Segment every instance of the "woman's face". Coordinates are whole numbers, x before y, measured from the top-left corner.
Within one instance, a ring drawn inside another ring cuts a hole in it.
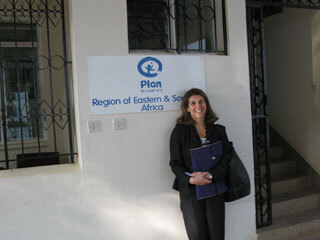
[[[201,95],[192,95],[189,99],[187,111],[190,113],[191,117],[194,121],[204,121],[207,108],[206,103],[204,99]]]

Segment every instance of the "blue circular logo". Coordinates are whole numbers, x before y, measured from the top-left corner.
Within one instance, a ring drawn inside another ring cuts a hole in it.
[[[152,78],[157,76],[162,70],[162,64],[157,58],[153,57],[146,57],[142,59],[139,61],[137,68],[140,74],[146,77]]]

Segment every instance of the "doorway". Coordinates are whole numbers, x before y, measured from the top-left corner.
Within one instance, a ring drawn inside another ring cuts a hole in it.
[[[309,137],[312,130],[319,128],[312,125],[319,111],[319,85],[318,80],[320,75],[318,71],[319,67],[318,47],[318,35],[316,26],[317,18],[320,23],[320,3],[311,0],[301,1],[288,0],[284,1],[247,1],[247,8],[248,42],[252,110],[253,141],[254,149],[256,212],[256,224],[258,229],[272,224],[271,162],[270,157],[270,124],[296,149],[300,154],[309,146],[302,146],[300,139]],[[302,128],[298,131],[294,131],[298,126]],[[303,134],[307,132],[308,136]]]

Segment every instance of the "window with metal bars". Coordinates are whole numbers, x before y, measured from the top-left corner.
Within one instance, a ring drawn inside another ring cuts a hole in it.
[[[34,81],[36,72],[33,69],[31,57],[33,55],[33,51],[37,52],[38,42],[37,44],[36,24],[31,27],[26,24],[13,24],[9,22],[7,23],[0,23],[0,55],[3,65],[3,94],[6,107],[7,127],[7,141],[15,141],[21,138],[28,139],[36,138],[38,135],[42,137],[42,131],[38,133],[35,125],[34,118],[30,111],[34,106],[39,93],[35,93],[35,85],[40,83]],[[0,140],[3,141],[3,133],[0,137]],[[16,60],[19,65],[17,69]],[[17,84],[17,79],[21,80]]]
[[[227,55],[227,42],[226,25],[225,0],[127,0],[128,30],[129,47],[130,51],[135,50],[158,50],[175,51],[179,53],[184,52],[209,52]]]
[[[64,7],[64,0],[45,1],[41,0],[0,0],[0,117],[1,121],[0,138],[0,169],[7,169],[74,162],[74,150],[73,133],[71,121],[71,105],[69,91],[69,82],[68,65],[72,62],[68,61],[67,52]]]

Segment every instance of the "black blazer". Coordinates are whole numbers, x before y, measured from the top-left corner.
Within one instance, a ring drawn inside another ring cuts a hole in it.
[[[194,125],[182,124],[177,124],[173,130],[171,134],[170,141],[170,165],[172,170],[176,177],[172,188],[186,194],[195,194],[195,185],[189,184],[189,178],[191,177],[185,175],[185,172],[192,172],[192,163],[189,150],[193,148],[200,147],[202,144]],[[218,164],[208,172],[213,176],[213,181],[217,182],[225,179],[227,172],[227,162],[231,160],[233,148],[231,144],[228,144],[228,138],[224,126],[217,124],[212,123],[208,123],[206,127],[206,138],[211,142],[209,143],[214,143],[219,141],[223,141],[223,156],[219,164]]]

